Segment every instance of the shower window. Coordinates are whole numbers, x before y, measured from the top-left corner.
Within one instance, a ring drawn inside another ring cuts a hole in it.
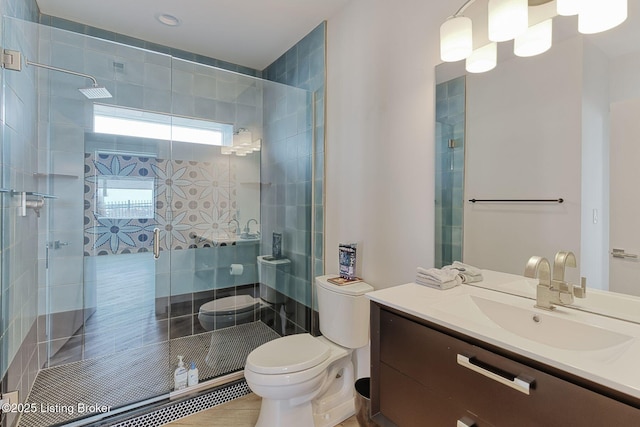
[[[134,218],[143,219],[154,218],[154,178],[136,177],[104,176],[100,176],[97,181],[97,200],[96,204],[97,210],[96,214],[99,218],[118,219],[129,219]]]
[[[199,119],[169,115],[146,111],[99,104],[94,104],[94,132],[99,133],[174,141],[220,146],[227,146],[232,145],[233,129],[232,125]]]

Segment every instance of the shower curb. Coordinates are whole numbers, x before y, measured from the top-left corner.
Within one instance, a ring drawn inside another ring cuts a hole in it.
[[[124,413],[111,419],[105,419],[86,425],[92,427],[157,427],[231,401],[251,393],[251,391],[244,379],[218,387],[212,390],[208,390],[198,395],[186,398],[178,401],[168,402],[158,404],[153,407],[144,407],[133,411],[134,414],[128,413]]]

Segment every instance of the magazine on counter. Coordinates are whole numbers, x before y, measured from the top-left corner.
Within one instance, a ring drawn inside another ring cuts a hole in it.
[[[282,257],[282,233],[273,232],[272,239],[272,257],[275,259],[281,259]]]
[[[356,246],[358,246],[355,243],[351,244],[339,244],[339,276],[344,279],[352,281],[356,278]]]

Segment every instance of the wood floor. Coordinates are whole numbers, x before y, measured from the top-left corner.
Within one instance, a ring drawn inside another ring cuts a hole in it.
[[[170,423],[165,425],[172,427],[191,427],[196,426],[219,427],[254,427],[257,421],[260,408],[261,398],[252,393],[243,397]],[[357,418],[354,416],[339,424],[340,427],[358,427]]]

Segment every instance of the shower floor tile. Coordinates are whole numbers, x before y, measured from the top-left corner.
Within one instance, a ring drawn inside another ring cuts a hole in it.
[[[40,370],[25,404],[35,404],[36,411],[21,414],[18,427],[43,427],[64,423],[94,414],[78,413],[82,405],[106,405],[113,409],[166,394],[173,389],[173,372],[177,364],[177,355],[183,355],[186,365],[195,360],[201,381],[213,378],[243,369],[247,354],[262,344],[280,336],[262,322],[255,322],[176,339],[110,355]]]

